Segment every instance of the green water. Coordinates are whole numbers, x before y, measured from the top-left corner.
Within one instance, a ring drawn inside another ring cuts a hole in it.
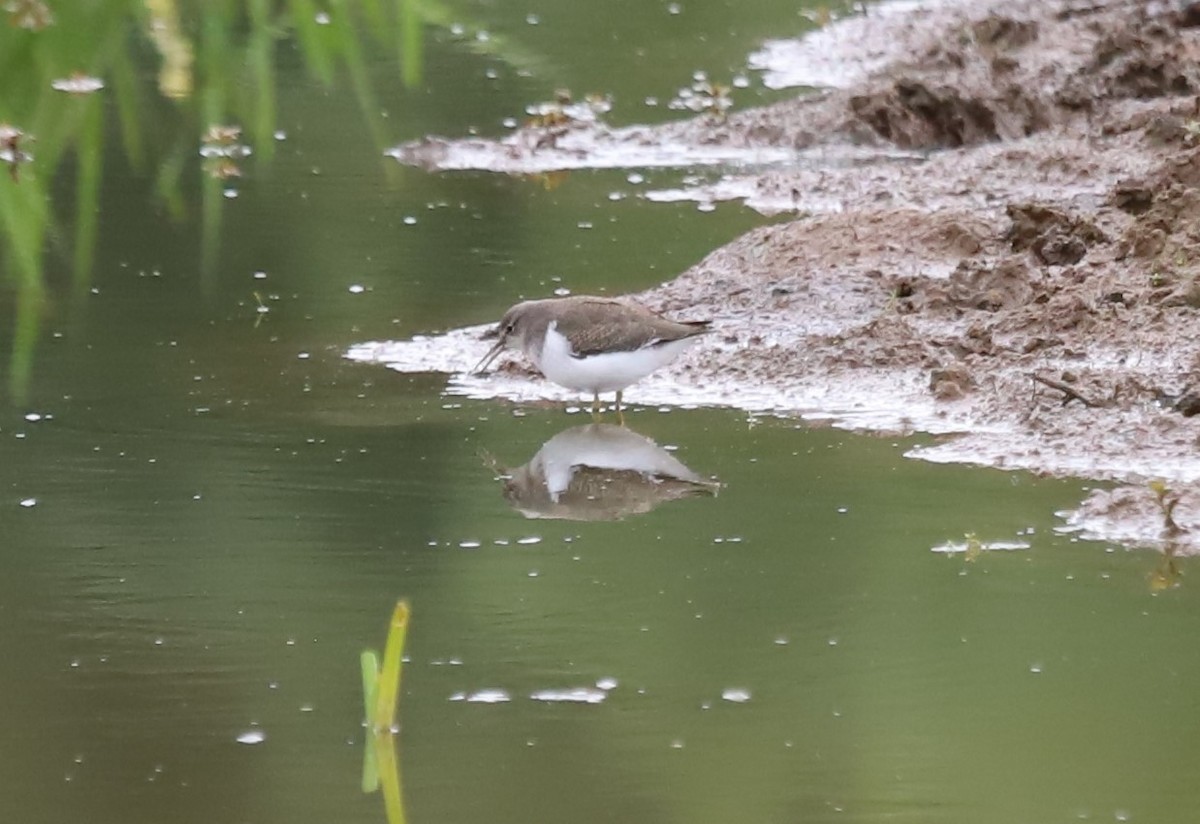
[[[1194,586],[1150,593],[1157,557],[1056,536],[1054,512],[1078,502],[1085,484],[911,462],[901,455],[913,441],[859,436],[720,409],[633,410],[628,425],[722,488],[613,522],[527,520],[510,506],[488,461],[515,468],[580,419],[558,408],[444,398],[444,376],[404,376],[342,359],[348,345],[487,321],[522,294],[643,288],[671,276],[763,219],[733,205],[708,213],[639,199],[625,172],[575,173],[559,184],[481,174],[428,175],[382,158],[383,147],[430,132],[503,134],[502,121],[561,86],[614,93],[616,123],[674,116],[643,98],[667,99],[699,69],[723,80],[763,37],[801,30],[797,9],[771,3],[581,4],[543,2],[516,7],[488,4],[390,6],[330,4],[331,25],[313,28],[314,4],[182,5],[178,31],[195,55],[189,96],[164,98],[144,7],[121,4],[56,4],[57,25],[38,33],[0,26],[0,119],[34,133],[33,161],[0,182],[5,268],[0,330],[0,822],[387,822],[380,793],[363,794],[359,652],[380,647],[395,599],[414,605],[397,740],[407,821],[968,822],[1193,821],[1200,797],[1193,770],[1200,753],[1200,660],[1190,652],[1200,627]],[[253,153],[227,182],[207,177],[197,150],[209,123],[240,123]],[[969,532],[985,540],[1028,539],[1028,550],[945,557],[929,548]],[[531,692],[589,686],[606,677],[618,682],[599,705],[532,701]],[[75,68],[104,78],[107,89],[70,98],[46,87]],[[449,700],[491,687],[512,698],[498,705]]]

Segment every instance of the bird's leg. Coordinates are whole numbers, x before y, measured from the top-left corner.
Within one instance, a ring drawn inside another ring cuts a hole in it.
[[[598,421],[599,419],[600,406],[599,393],[595,392],[593,395],[593,402],[591,408],[591,415],[594,422]]]
[[[625,422],[623,414],[622,403],[622,391],[618,390],[616,393],[616,409],[619,426],[625,426]]]

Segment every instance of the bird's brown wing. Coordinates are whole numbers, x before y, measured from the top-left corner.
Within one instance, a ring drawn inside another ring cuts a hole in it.
[[[634,303],[602,298],[579,298],[580,311],[558,322],[557,330],[571,341],[574,357],[582,357],[612,351],[630,351],[683,339],[704,333],[708,328],[711,321],[673,321]]]

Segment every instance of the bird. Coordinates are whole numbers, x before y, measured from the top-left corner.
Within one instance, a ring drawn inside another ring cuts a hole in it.
[[[599,422],[570,428],[550,438],[525,465],[507,469],[489,455],[484,463],[503,479],[503,495],[510,505],[527,518],[587,521],[620,520],[628,516],[648,512],[668,501],[701,496],[715,497],[721,487],[718,481],[701,477],[649,438],[624,427]]]
[[[569,389],[591,393],[593,418],[598,414],[600,393],[616,392],[616,410],[620,416],[623,389],[674,360],[710,329],[711,321],[674,321],[628,299],[579,295],[521,302],[508,309],[497,326],[483,336],[498,340],[472,372],[479,374],[506,349],[520,350],[546,378]]]

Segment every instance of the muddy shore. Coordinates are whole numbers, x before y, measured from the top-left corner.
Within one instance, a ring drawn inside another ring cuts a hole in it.
[[[695,402],[741,405],[828,418],[854,428],[944,433],[938,443],[911,453],[916,457],[1081,476],[1116,482],[1091,494],[1065,524],[1091,537],[1200,553],[1200,188],[1200,5],[1135,0],[902,3],[835,24],[801,41],[769,44],[751,60],[771,84],[821,83],[826,89],[761,109],[711,114],[661,126],[608,129],[599,121],[570,119],[529,126],[501,141],[432,139],[396,148],[398,160],[433,168],[489,168],[508,172],[646,163],[689,147],[702,162],[768,164],[694,189],[648,193],[650,199],[742,199],[764,212],[795,215],[792,220],[748,233],[640,300],[681,317],[711,317],[718,331],[671,373],[647,382],[645,400],[684,389]],[[471,331],[405,344],[366,344],[350,356],[400,367],[441,363],[454,377],[453,391],[522,395],[520,370],[488,388],[460,372],[475,353]]]

